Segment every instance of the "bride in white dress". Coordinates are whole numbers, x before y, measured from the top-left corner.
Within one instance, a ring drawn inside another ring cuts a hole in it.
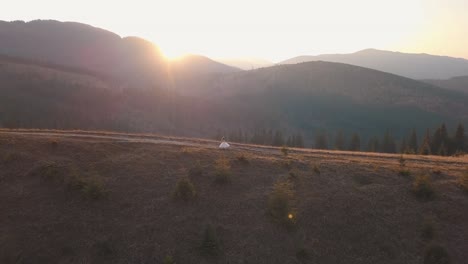
[[[220,149],[226,149],[230,147],[230,146],[225,140],[223,136],[221,144],[219,146]]]

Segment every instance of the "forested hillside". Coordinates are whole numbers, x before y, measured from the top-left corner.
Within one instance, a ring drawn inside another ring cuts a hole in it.
[[[444,122],[449,131],[454,131],[457,124],[468,125],[468,95],[392,74],[347,64],[324,62],[310,62],[291,65],[281,65],[246,71],[218,63],[206,57],[194,55],[171,61],[166,59],[154,44],[139,38],[122,38],[108,31],[77,23],[65,23],[54,21],[34,21],[26,23],[19,22],[0,22],[0,36],[7,41],[0,43],[0,126],[14,128],[92,129],[137,132],[151,132],[174,135],[218,138],[225,136],[232,141],[272,145],[306,146],[324,148],[323,139],[327,141],[326,148],[334,148],[331,143],[342,133],[350,149],[351,141],[354,149],[366,149],[376,137],[382,139],[387,132],[399,147],[414,128],[421,139],[428,129],[434,129]]]
[[[0,61],[0,126],[18,128],[94,129],[139,132],[152,132],[175,135],[215,138],[227,136],[229,140],[259,144],[321,147],[316,138],[323,134],[327,137],[327,148],[334,148],[332,143],[340,131],[350,141],[354,133],[359,135],[359,149],[364,150],[371,138],[380,137],[388,130],[398,144],[414,127],[421,139],[426,128],[433,128],[445,121],[451,129],[459,122],[465,122],[467,112],[465,103],[466,98],[461,95],[400,77],[349,65],[317,62],[286,66],[280,66],[247,72],[213,75],[202,79],[193,77],[188,83],[175,83],[177,90],[143,87],[137,88],[119,80],[85,71],[9,58]]]

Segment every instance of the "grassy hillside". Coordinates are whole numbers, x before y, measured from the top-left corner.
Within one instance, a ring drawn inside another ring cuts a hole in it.
[[[468,256],[466,251],[468,232],[468,195],[457,185],[462,175],[468,171],[466,158],[405,156],[402,163],[399,156],[362,153],[289,150],[289,156],[284,156],[279,149],[237,145],[227,151],[217,150],[215,142],[188,146],[134,142],[118,139],[1,134],[0,141],[0,263],[161,263],[168,255],[179,263],[422,263],[429,245],[440,245],[448,254],[453,263],[463,263]],[[191,180],[196,196],[187,195],[187,202],[174,195],[178,181],[183,178]],[[425,192],[412,187],[422,174],[430,178]]]

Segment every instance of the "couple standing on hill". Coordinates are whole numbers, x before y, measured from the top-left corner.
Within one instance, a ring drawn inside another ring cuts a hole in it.
[[[224,137],[222,137],[221,141],[222,141],[220,145],[219,146],[220,149],[226,149],[230,147],[230,146],[231,145],[226,142]]]

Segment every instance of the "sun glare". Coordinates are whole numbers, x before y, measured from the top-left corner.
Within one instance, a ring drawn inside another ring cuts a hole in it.
[[[188,54],[188,53],[181,50],[179,50],[172,48],[168,48],[160,47],[162,53],[166,59],[174,61],[175,60],[179,60]]]

